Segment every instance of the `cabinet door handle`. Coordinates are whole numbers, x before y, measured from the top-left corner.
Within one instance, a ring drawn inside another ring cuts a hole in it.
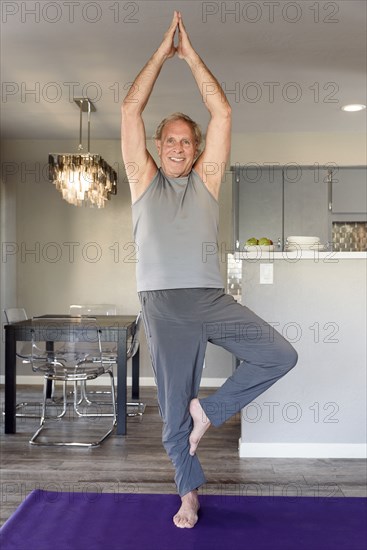
[[[236,165],[233,176],[232,193],[233,215],[233,229],[234,251],[239,250],[240,245],[239,238],[239,195],[240,175],[238,166]]]
[[[328,172],[327,183],[328,181],[328,210],[331,211],[332,211],[332,172],[330,169]]]

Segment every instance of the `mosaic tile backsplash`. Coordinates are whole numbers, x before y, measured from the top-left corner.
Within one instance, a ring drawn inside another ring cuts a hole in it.
[[[332,231],[333,251],[367,251],[367,222],[334,222],[332,225]]]

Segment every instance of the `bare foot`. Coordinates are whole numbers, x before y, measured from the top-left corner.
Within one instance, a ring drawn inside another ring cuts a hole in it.
[[[194,490],[181,497],[182,504],[176,515],[173,517],[173,521],[176,526],[180,528],[192,528],[197,523],[198,519],[198,511],[200,506],[198,498],[197,490]]]
[[[191,400],[189,410],[191,415],[193,419],[193,429],[191,433],[189,438],[190,446],[190,455],[195,455],[196,450],[199,443],[202,437],[211,425],[210,421],[206,415],[198,399],[195,398]]]

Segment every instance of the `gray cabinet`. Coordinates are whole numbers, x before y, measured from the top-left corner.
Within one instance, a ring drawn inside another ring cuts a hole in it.
[[[244,166],[235,168],[234,203],[237,213],[235,220],[237,227],[235,231],[235,240],[239,242],[236,248],[242,249],[246,240],[252,237],[260,238],[265,237],[269,238],[276,244],[282,237],[283,182],[282,169],[270,167],[249,167]]]
[[[309,235],[320,237],[322,243],[327,243],[331,237],[330,213],[328,209],[330,188],[327,169],[317,169],[313,167],[287,167],[283,166],[255,167],[236,166],[234,170],[233,195],[234,233],[234,249],[241,249],[248,238],[253,237],[259,238],[268,237],[277,245],[279,241],[282,250],[288,235]]]
[[[283,169],[284,187],[284,234],[285,238],[291,235],[304,235],[320,237],[321,243],[326,244],[329,240],[329,224],[328,197],[329,192],[328,183],[328,172],[324,169],[319,169],[312,167],[287,167]]]
[[[366,167],[343,167],[333,169],[332,174],[332,210],[333,214],[366,214],[367,210],[367,188]]]

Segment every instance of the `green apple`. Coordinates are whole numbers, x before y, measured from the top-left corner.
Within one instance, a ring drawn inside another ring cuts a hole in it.
[[[261,238],[260,240],[259,238],[258,244],[261,246],[269,246],[273,243],[272,242],[270,239],[266,238]]]
[[[253,246],[258,245],[258,241],[255,237],[251,237],[253,238],[248,239],[245,244],[247,246]]]

